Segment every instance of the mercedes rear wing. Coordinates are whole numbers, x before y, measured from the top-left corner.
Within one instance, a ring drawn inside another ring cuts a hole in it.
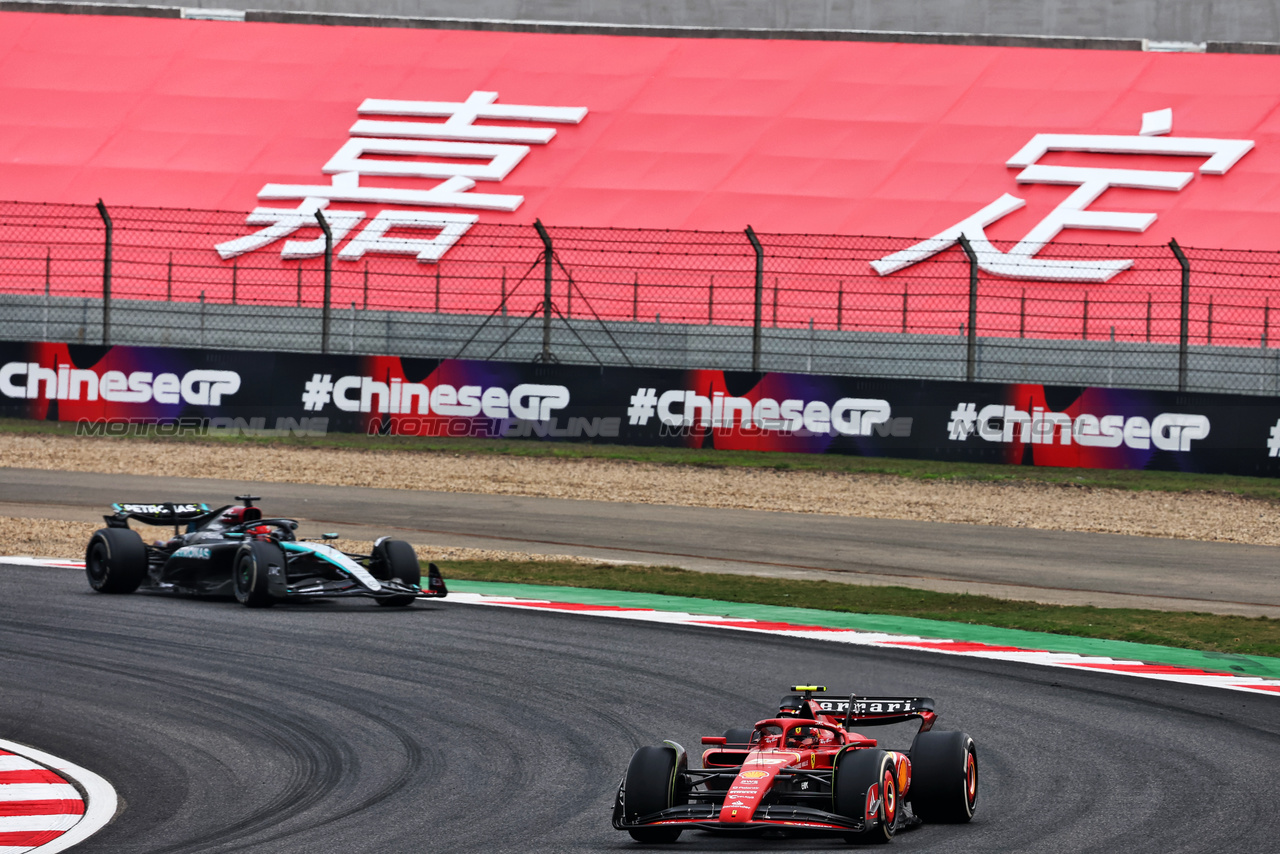
[[[114,513],[103,517],[109,527],[127,527],[128,519],[133,519],[143,524],[155,526],[165,526],[198,523],[215,513],[207,504],[200,503],[161,502],[148,504],[140,503],[115,503],[111,505]]]

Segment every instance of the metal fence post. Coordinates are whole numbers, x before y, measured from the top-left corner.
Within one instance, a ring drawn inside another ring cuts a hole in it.
[[[977,257],[967,237],[961,233],[959,242],[969,262],[969,281],[966,365],[966,378],[967,382],[974,382],[976,375],[977,349],[977,332],[978,263]]]
[[[321,352],[325,354],[329,352],[332,275],[333,241],[331,229],[321,210],[316,210],[316,218],[325,238],[324,265],[324,288],[322,309]]]
[[[1190,283],[1190,275],[1191,271],[1188,259],[1175,239],[1171,239],[1169,245],[1181,268],[1180,326],[1179,333],[1178,390],[1185,393],[1188,383],[1188,363]]]
[[[752,349],[752,372],[760,373],[762,325],[763,297],[764,254],[762,245],[752,227],[748,225],[745,232],[755,252],[754,311],[753,326]]]
[[[49,282],[50,276],[54,267],[54,250],[50,247],[45,247],[45,315],[44,322],[40,327],[40,337],[41,341],[49,341]],[[1266,333],[1263,332],[1261,337],[1266,338]],[[1262,347],[1266,347],[1265,342]]]
[[[110,343],[110,324],[112,264],[113,248],[113,222],[102,199],[99,199],[96,207],[103,221],[105,229],[102,294],[102,344],[107,347]]]
[[[543,337],[542,350],[539,360],[544,363],[552,362],[551,343],[552,298],[553,266],[553,245],[549,234],[539,219],[535,219],[534,226],[543,244],[544,278],[543,322]]]

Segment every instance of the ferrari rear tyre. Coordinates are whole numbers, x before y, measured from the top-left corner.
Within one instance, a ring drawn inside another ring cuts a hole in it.
[[[127,528],[104,528],[94,533],[86,549],[86,574],[90,585],[95,591],[103,593],[132,593],[138,588],[145,577],[148,564],[145,545],[137,532]]]
[[[899,808],[895,766],[891,757],[886,751],[875,749],[863,749],[841,753],[833,778],[833,807],[838,815],[867,821],[870,814],[875,824],[861,832],[845,834],[846,841],[861,844],[881,844],[890,842],[897,828],[897,815]]]
[[[680,794],[676,750],[665,747],[641,747],[633,755],[628,767],[625,779],[625,803],[624,820],[630,822],[649,814],[661,811],[684,801]],[[632,838],[643,843],[673,843],[680,837],[681,829],[677,827],[660,826],[628,829]]]
[[[269,578],[272,568],[283,574],[287,565],[283,550],[273,543],[255,540],[246,542],[237,553],[233,567],[233,587],[237,601],[249,608],[265,608],[274,605],[276,600],[269,592]]]
[[[421,572],[415,551],[411,545],[403,541],[387,539],[383,541],[375,548],[372,562],[378,569],[378,577],[397,581],[414,586],[420,586]],[[375,599],[380,606],[402,607],[412,604],[415,600],[415,596],[408,594]]]
[[[726,743],[725,747],[729,749],[748,749],[752,733],[752,728],[729,728],[724,733]]]
[[[975,742],[964,732],[922,732],[917,735],[909,754],[912,765],[912,784],[910,790],[910,800],[914,814],[927,822],[948,823],[962,823],[970,821],[975,811],[978,789],[978,773]]]

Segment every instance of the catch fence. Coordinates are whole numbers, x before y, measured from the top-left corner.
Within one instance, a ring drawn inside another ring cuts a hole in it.
[[[0,339],[392,355],[935,379],[954,379],[1280,394],[1280,349],[1274,348],[1271,297],[1280,295],[1280,253],[1155,246],[1049,243],[1036,258],[1060,262],[1060,279],[1103,261],[1126,260],[1128,267],[1105,282],[1042,281],[991,274],[1018,257],[1009,244],[958,241],[919,261],[883,275],[871,265],[912,247],[914,239],[839,236],[475,224],[433,264],[417,260],[424,234],[398,230],[357,258],[337,221],[314,219],[251,251],[232,255],[225,247],[262,229],[239,212],[0,203]]]

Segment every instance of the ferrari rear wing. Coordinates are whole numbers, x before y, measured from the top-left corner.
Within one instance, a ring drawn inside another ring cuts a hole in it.
[[[919,719],[924,723],[922,729],[927,730],[936,718],[933,699],[925,697],[867,697],[852,695],[848,699],[814,698],[824,715],[834,717],[843,716],[843,726],[848,727],[855,723],[865,726],[888,725]]]
[[[151,504],[135,503],[117,503],[111,504],[115,514],[103,516],[109,527],[127,527],[127,520],[132,519],[144,524],[156,526],[167,526],[200,521],[211,513],[210,507],[203,503],[160,502]]]

